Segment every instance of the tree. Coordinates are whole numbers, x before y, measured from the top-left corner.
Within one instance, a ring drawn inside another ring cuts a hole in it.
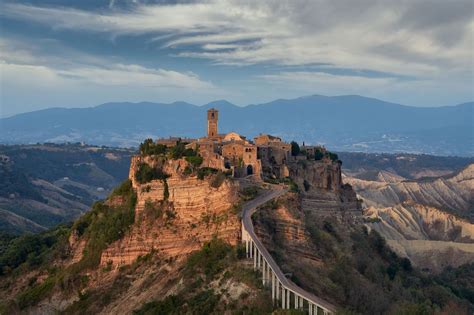
[[[291,143],[291,154],[292,156],[296,156],[300,154],[300,148],[297,142],[293,141]]]
[[[314,159],[317,160],[321,160],[324,156],[323,152],[318,148],[315,150]]]

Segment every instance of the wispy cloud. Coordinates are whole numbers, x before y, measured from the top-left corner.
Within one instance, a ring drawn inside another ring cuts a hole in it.
[[[379,2],[364,0],[356,5],[351,1],[328,2],[324,1],[288,1],[276,2],[270,1],[248,2],[227,0],[169,5],[137,5],[128,10],[88,11],[66,8],[38,7],[19,4],[7,4],[2,7],[3,15],[49,25],[54,28],[109,33],[115,36],[148,33],[163,47],[180,49],[177,56],[209,59],[219,64],[240,65],[271,63],[282,65],[304,65],[316,63],[324,63],[337,67],[372,70],[405,75],[415,75],[425,78],[443,72],[466,72],[466,66],[472,63],[472,39],[474,35],[473,3],[468,0],[460,0],[450,4],[445,1],[421,1]]]
[[[0,39],[0,116],[38,108],[54,106],[84,106],[114,100],[140,101],[147,100],[173,101],[179,98],[190,100],[191,96],[199,97],[211,95],[222,96],[217,88],[212,82],[201,79],[198,75],[192,72],[182,72],[168,69],[148,67],[140,65],[119,63],[109,60],[93,56],[88,56],[82,53],[71,53],[74,57],[70,59],[66,59],[41,53],[36,47],[14,41]]]
[[[73,80],[105,86],[124,86],[129,87],[134,86],[149,87],[165,89],[169,88],[200,89],[214,89],[215,87],[212,83],[201,79],[193,72],[181,72],[158,68],[147,68],[140,65],[116,63],[94,57],[87,58],[82,54],[76,54],[74,60],[61,61],[55,56],[41,55],[35,54],[35,48],[13,41],[2,39],[0,43],[0,70],[5,80],[11,79],[32,78],[40,82],[54,81],[55,85],[62,80]]]

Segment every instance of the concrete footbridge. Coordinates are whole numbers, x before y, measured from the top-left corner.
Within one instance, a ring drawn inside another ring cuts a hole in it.
[[[245,245],[247,259],[253,259],[254,270],[261,270],[263,285],[271,288],[272,301],[284,309],[288,309],[292,308],[307,311],[309,315],[326,314],[334,314],[336,308],[331,304],[299,287],[286,277],[262,243],[255,234],[253,224],[251,218],[252,214],[256,212],[258,207],[263,204],[286,193],[288,189],[282,186],[278,186],[274,185],[272,189],[259,196],[243,205],[242,222],[242,241]]]

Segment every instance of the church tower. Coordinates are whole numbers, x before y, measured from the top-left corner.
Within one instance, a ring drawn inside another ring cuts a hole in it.
[[[207,119],[208,123],[207,134],[208,138],[215,138],[218,134],[218,110],[212,108],[207,111]]]

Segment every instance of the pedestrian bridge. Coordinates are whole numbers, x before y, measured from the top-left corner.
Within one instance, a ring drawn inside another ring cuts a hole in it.
[[[271,288],[272,302],[284,309],[288,309],[292,308],[306,311],[309,315],[326,314],[334,314],[336,307],[299,287],[290,280],[286,278],[276,263],[262,243],[255,234],[253,224],[251,218],[252,214],[256,212],[258,206],[262,205],[267,202],[282,195],[289,190],[284,187],[275,185],[273,189],[248,202],[243,205],[242,222],[242,241],[245,245],[246,253],[246,257],[253,260],[254,270],[261,270],[263,286]]]

